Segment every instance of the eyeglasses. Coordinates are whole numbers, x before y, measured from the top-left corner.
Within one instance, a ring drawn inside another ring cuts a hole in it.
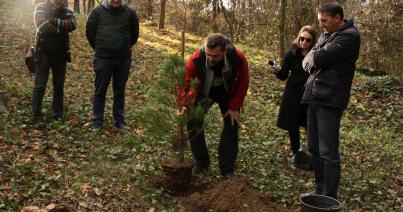
[[[312,42],[312,38],[307,38],[300,36],[299,39],[299,41],[303,42],[306,41],[307,43],[311,43]]]

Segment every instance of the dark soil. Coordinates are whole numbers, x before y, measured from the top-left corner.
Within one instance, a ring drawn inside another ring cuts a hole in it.
[[[240,176],[236,176],[228,180],[223,180],[210,185],[202,185],[199,178],[196,178],[192,184],[193,188],[191,189],[192,193],[188,193],[188,195],[179,198],[181,203],[186,210],[187,211],[206,211],[210,210],[217,211],[226,211],[230,212],[235,211],[278,211],[279,207],[278,206],[269,195],[261,193],[250,186],[245,178]]]
[[[169,160],[167,161],[163,161],[161,164],[164,174],[165,174],[164,179],[163,186],[168,190],[173,192],[184,191],[189,189],[191,183],[192,173],[192,165],[189,161],[179,162],[175,160]]]

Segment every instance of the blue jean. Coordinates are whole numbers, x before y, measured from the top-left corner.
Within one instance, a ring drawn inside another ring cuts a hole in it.
[[[126,124],[124,118],[125,96],[125,89],[128,78],[132,60],[129,56],[127,59],[119,60],[115,59],[94,57],[93,61],[94,65],[95,79],[95,90],[93,104],[93,114],[92,121],[94,125],[102,126],[104,119],[104,113],[106,94],[108,88],[112,79],[113,97],[113,117],[115,121],[115,126],[118,127]]]
[[[341,168],[340,164],[339,145],[339,133],[340,123],[343,111],[342,109],[335,108],[327,106],[314,104],[308,104],[308,112],[307,129],[309,150],[314,155],[314,170],[316,186],[316,191],[320,194],[332,197],[337,199],[337,192],[340,179]]]
[[[36,71],[32,97],[32,108],[33,116],[37,117],[42,115],[42,101],[44,96],[47,83],[49,76],[50,68],[52,71],[53,95],[53,112],[55,118],[59,118],[63,116],[64,94],[64,86],[66,71],[66,63],[65,56],[64,52],[60,53],[56,53],[51,55],[41,52],[40,53],[40,60],[36,62],[35,67]]]

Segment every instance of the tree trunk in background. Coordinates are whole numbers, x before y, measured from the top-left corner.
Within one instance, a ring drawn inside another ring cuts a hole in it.
[[[252,4],[253,4],[252,1],[253,0],[249,0],[248,3],[248,33],[250,34],[252,31],[252,25],[253,19],[252,15],[253,9],[254,8]]]
[[[153,11],[153,0],[147,0],[146,13],[147,18],[152,19]]]
[[[74,12],[79,13],[80,13],[80,1],[78,0],[74,0]]]
[[[159,29],[164,29],[165,27],[164,28],[165,24],[165,12],[166,4],[166,0],[161,0],[160,16],[159,27]]]
[[[88,4],[88,8],[86,9],[88,9],[87,13],[88,13],[92,10],[90,9],[93,9],[95,4],[95,0],[87,0]]]
[[[218,14],[218,8],[219,10],[218,5],[219,7],[218,2],[218,0],[213,0],[212,3],[212,17],[213,15],[212,20],[213,18],[212,23],[212,30],[213,32],[217,32],[218,30],[217,19],[216,21]]]
[[[88,9],[87,5],[88,7],[87,0],[82,0],[83,8],[83,13],[87,13],[86,14],[88,13]]]
[[[285,49],[284,45],[285,39],[285,23],[286,5],[286,0],[281,0],[280,3],[280,15],[279,32],[279,42],[280,58],[283,58],[285,54]]]

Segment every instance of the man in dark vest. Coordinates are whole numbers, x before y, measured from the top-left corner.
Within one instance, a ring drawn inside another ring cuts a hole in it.
[[[192,95],[190,89],[190,82],[196,78],[199,80],[199,86],[197,91],[195,91],[194,99],[197,105],[206,104],[206,112],[214,102],[218,104],[224,120],[224,125],[219,147],[219,164],[222,175],[226,178],[232,177],[235,170],[235,163],[238,150],[238,131],[240,111],[249,86],[249,73],[247,60],[242,52],[238,49],[223,35],[219,33],[213,33],[208,36],[203,47],[192,54],[186,65],[186,75],[185,73],[186,88],[182,95]],[[193,169],[193,173],[198,173],[208,171],[210,161],[205,139],[203,128],[203,123],[188,123],[189,137],[192,151],[195,161]],[[181,113],[184,113],[188,109],[184,101]]]
[[[37,5],[34,14],[34,19],[37,30],[36,36],[35,55],[35,78],[32,101],[32,108],[34,120],[40,119],[43,115],[41,108],[42,108],[42,102],[45,91],[50,69],[52,69],[53,81],[53,113],[55,120],[60,120],[63,116],[63,112],[64,84],[66,72],[66,62],[71,60],[69,44],[69,33],[76,29],[77,22],[73,12],[65,6],[66,0],[48,0]]]
[[[125,89],[132,61],[131,56],[132,56],[131,47],[137,42],[139,34],[139,22],[135,11],[127,5],[126,1],[118,0],[105,0],[91,12],[86,23],[86,36],[91,46],[96,51],[93,59],[95,76],[95,92],[93,102],[92,132],[99,132],[103,126],[104,118],[104,113],[106,93],[112,79],[113,97],[113,116],[115,123],[115,127],[123,132],[128,132],[130,129],[126,124],[124,117],[125,95]]]
[[[343,111],[348,105],[353,78],[359,53],[360,43],[360,35],[354,25],[352,20],[343,20],[343,8],[339,5],[335,3],[326,3],[319,8],[318,15],[319,22],[324,31],[315,47],[307,54],[303,61],[303,66],[306,71],[310,73],[301,102],[308,104],[308,112],[307,129],[309,148],[314,157],[314,167],[316,186],[315,193],[337,198],[337,192],[340,179],[341,168],[339,150],[339,133],[340,123]]]

